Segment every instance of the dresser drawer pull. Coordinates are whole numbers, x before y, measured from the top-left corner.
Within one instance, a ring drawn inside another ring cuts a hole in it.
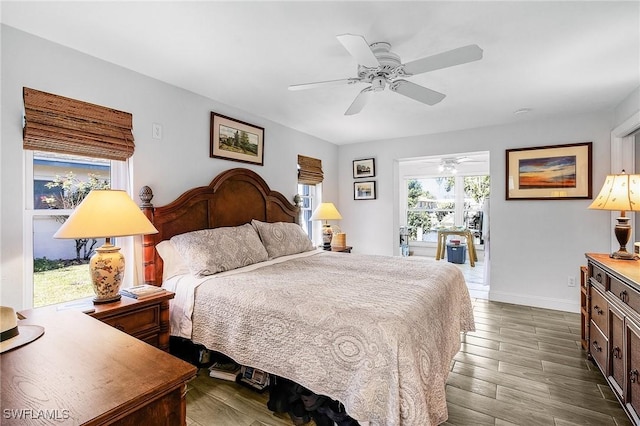
[[[619,293],[619,296],[620,300],[624,302],[624,303],[628,303],[629,297],[629,296],[626,290],[623,290],[623,291]]]
[[[636,383],[638,380],[638,374],[639,374],[637,369],[635,369],[629,372],[629,379],[631,383]]]
[[[593,308],[593,310],[594,310],[596,314],[601,315],[603,315],[603,310],[597,305],[596,304]]]
[[[622,359],[621,349],[619,347],[615,347],[612,351],[612,354],[614,358],[618,359]]]
[[[594,341],[593,344],[594,347],[597,352],[601,352],[602,351],[602,347],[599,346],[597,341]]]
[[[597,282],[601,283],[602,285],[602,275],[601,273],[597,273],[595,277]]]

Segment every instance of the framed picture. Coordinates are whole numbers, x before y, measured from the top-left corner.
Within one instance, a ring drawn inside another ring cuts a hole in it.
[[[367,200],[376,199],[376,181],[359,181],[354,183],[354,200]]]
[[[357,178],[374,177],[375,175],[375,160],[372,158],[368,159],[354,160],[353,163],[353,178]]]
[[[210,157],[261,165],[263,165],[264,149],[264,128],[253,125],[221,115],[211,112],[210,141]]]
[[[535,147],[520,149],[511,149],[506,151],[506,200],[521,199],[592,199],[592,142],[581,143],[550,146]]]

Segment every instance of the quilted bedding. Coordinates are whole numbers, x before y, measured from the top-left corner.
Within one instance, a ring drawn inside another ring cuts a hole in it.
[[[325,252],[268,265],[245,272],[203,280],[195,290],[192,320],[192,340],[234,358],[238,362],[296,381],[314,392],[342,401],[348,414],[358,420],[381,426],[436,425],[447,420],[445,386],[451,360],[460,348],[460,332],[474,330],[472,306],[463,276],[455,265],[422,258],[406,258]]]

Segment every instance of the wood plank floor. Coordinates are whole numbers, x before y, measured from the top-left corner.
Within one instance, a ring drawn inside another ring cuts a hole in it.
[[[596,366],[588,360],[579,343],[580,320],[577,314],[492,302],[482,299],[473,299],[477,331],[464,335],[461,349],[453,361],[446,388],[449,418],[445,425],[550,425],[561,426],[584,425],[631,425],[627,417]],[[201,370],[197,378],[190,383],[187,398],[187,424],[194,426],[237,426],[292,425],[288,416],[278,417],[266,408],[267,394],[260,394],[236,384],[209,378],[206,370]]]

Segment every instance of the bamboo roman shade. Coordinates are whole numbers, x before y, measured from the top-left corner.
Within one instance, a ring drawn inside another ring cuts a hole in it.
[[[133,154],[135,146],[132,131],[132,114],[24,87],[23,94],[25,113],[25,121],[23,131],[23,149],[55,152],[116,160],[125,160]]]
[[[302,155],[298,155],[298,182],[302,184],[313,185],[321,183],[323,179],[322,163],[320,159],[316,159],[311,157],[307,157]]]

